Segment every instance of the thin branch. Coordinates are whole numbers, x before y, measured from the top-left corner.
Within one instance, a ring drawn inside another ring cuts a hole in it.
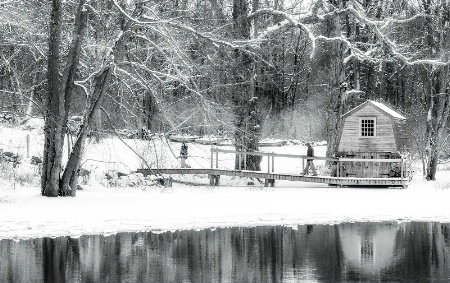
[[[110,125],[114,133],[126,147],[127,147],[143,161],[149,170],[152,167],[150,166],[152,165],[148,164],[147,160],[134,150],[131,146],[127,144],[117,132],[116,130],[109,114],[103,107],[100,107],[100,108],[104,114],[105,114]],[[155,174],[156,176],[156,173]]]

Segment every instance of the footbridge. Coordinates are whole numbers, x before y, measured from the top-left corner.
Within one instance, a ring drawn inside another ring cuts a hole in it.
[[[211,148],[210,168],[161,168],[139,169],[136,171],[145,175],[163,174],[172,175],[179,174],[183,175],[192,174],[204,174],[209,175],[210,185],[215,186],[219,185],[220,181],[220,176],[230,176],[247,177],[265,179],[265,186],[274,186],[276,180],[284,180],[327,184],[338,186],[370,186],[399,187],[406,188],[409,184],[410,179],[405,170],[405,161],[403,158],[397,159],[368,159],[346,158],[310,157],[304,155],[282,154],[258,152],[242,152],[215,148]],[[290,158],[301,159],[303,169],[307,158],[308,159],[331,161],[334,168],[328,176],[322,175],[316,176],[300,174],[293,174],[279,173],[275,172],[275,158],[282,158]],[[372,163],[377,164],[387,162],[400,166],[400,176],[394,177],[384,176],[376,178],[349,176],[345,173],[345,165],[352,162],[364,163]],[[245,165],[242,170],[232,170],[219,168],[219,153],[236,154],[239,164],[247,164],[246,160],[249,155],[267,156],[267,172],[246,170]]]

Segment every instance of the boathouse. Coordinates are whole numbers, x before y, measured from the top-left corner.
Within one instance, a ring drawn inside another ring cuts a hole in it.
[[[344,158],[367,159],[396,159],[401,158],[400,153],[406,151],[406,144],[407,140],[406,129],[406,118],[401,114],[382,103],[369,100],[342,115],[339,139],[336,148],[336,157]],[[401,172],[396,163],[382,162],[370,162],[356,161],[354,162],[344,162],[344,167],[340,167],[340,173],[338,177],[354,176],[355,177],[399,177]]]

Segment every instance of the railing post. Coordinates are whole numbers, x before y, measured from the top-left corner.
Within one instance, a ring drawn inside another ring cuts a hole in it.
[[[30,146],[30,134],[27,134],[26,137],[26,157],[29,158]]]
[[[247,152],[245,152],[243,157],[244,159],[244,170],[247,170]]]
[[[210,151],[211,151],[211,158],[210,163],[211,169],[213,169],[214,159],[214,148],[212,147]]]
[[[403,174],[404,176],[403,171],[404,166],[403,163],[404,161],[402,156],[401,161],[401,169],[400,167],[401,171],[401,177],[403,180]]]
[[[268,163],[267,172],[270,173],[270,155],[266,156],[268,157]]]
[[[336,173],[336,177],[340,177],[340,163],[338,159],[337,164]]]
[[[238,170],[241,171],[242,163],[242,157],[241,152],[238,152],[238,159],[239,161]]]
[[[274,156],[272,152],[272,172],[274,172]]]
[[[218,154],[219,152],[217,148],[216,153],[216,168],[218,168]]]
[[[301,174],[303,174],[305,169],[304,160],[303,156],[302,159],[302,163]]]

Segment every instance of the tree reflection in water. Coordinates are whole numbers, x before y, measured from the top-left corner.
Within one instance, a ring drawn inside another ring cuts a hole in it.
[[[0,240],[0,282],[295,282],[306,280],[321,282],[384,281],[447,281],[450,277],[450,223],[398,223],[350,223],[335,225],[302,225],[294,227],[221,228],[198,231],[182,231],[159,233],[121,233],[109,236],[96,235],[77,238],[66,237],[48,238],[16,241]]]

